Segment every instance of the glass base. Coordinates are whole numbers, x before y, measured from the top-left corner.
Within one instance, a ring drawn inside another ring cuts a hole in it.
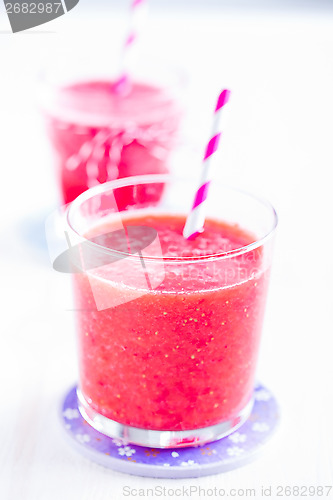
[[[100,414],[90,407],[83,395],[81,391],[77,388],[78,408],[83,418],[95,429],[105,435],[114,438],[122,439],[133,444],[155,448],[180,448],[199,445],[215,441],[229,435],[241,426],[247,420],[251,413],[254,402],[253,397],[242,411],[234,418],[215,425],[192,430],[174,431],[163,431],[138,428],[122,424],[112,420]]]

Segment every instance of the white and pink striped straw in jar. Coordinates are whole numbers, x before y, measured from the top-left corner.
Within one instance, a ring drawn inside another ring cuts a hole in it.
[[[203,160],[202,171],[199,186],[196,192],[191,210],[186,221],[183,232],[183,236],[187,239],[193,239],[201,233],[203,232],[205,220],[205,205],[211,180],[212,158],[219,146],[220,140],[222,134],[221,127],[221,116],[223,108],[229,101],[230,91],[225,89],[219,95],[214,113],[214,117],[211,137],[206,147],[205,154]]]
[[[125,95],[130,89],[131,78],[130,77],[129,64],[130,54],[137,40],[139,32],[142,28],[144,22],[147,16],[147,12],[148,4],[147,0],[132,0],[130,11],[130,27],[127,36],[123,45],[123,50],[120,75],[114,85],[114,91]]]

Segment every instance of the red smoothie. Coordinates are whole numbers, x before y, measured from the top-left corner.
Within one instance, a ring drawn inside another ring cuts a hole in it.
[[[64,202],[68,203],[90,187],[114,179],[135,175],[168,172],[169,153],[174,147],[176,135],[182,112],[178,104],[164,89],[141,83],[133,83],[130,92],[124,96],[114,91],[114,83],[109,81],[89,81],[66,86],[59,89],[56,101],[45,110],[49,134],[56,156],[56,168]]]
[[[136,299],[109,309],[98,311],[94,306],[94,298],[86,275],[75,274],[75,295],[78,314],[80,389],[88,404],[98,413],[123,424],[146,429],[176,431],[206,427],[234,418],[249,402],[252,395],[268,282],[268,272],[263,265],[263,248],[257,248],[231,258],[221,258],[221,254],[243,247],[255,241],[255,237],[238,226],[212,220],[206,220],[204,232],[193,241],[185,241],[182,235],[185,217],[170,215],[146,215],[123,219],[124,225],[144,225],[155,228],[158,232],[164,258],[165,278],[157,288]],[[125,286],[103,280],[103,268],[99,269],[101,284],[105,294],[128,293]],[[112,231],[112,224],[95,228],[92,234],[102,234]],[[180,264],[171,258],[181,256],[184,261]],[[108,247],[108,236],[101,242]],[[220,258],[206,257],[218,253]],[[120,281],[123,263],[119,265]]]

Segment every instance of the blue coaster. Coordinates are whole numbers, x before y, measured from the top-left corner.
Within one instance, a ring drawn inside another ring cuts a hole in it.
[[[121,472],[141,476],[161,478],[189,478],[221,473],[244,465],[256,457],[276,429],[279,419],[279,410],[277,402],[271,393],[263,385],[257,385],[254,395],[255,401],[250,417],[244,424],[230,435],[212,443],[191,447],[172,449],[155,449],[130,444],[123,440],[111,438],[100,433],[93,428],[84,420],[79,411],[76,391],[76,387],[72,388],[66,396],[62,406],[62,421],[71,442],[81,454],[102,465]]]

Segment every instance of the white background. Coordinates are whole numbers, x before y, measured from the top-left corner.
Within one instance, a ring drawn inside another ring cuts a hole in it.
[[[41,122],[35,103],[35,77],[42,60],[57,52],[66,53],[68,44],[82,52],[88,44],[97,57],[114,64],[127,28],[125,10],[88,10],[87,1],[64,17],[25,33],[11,34],[3,6],[0,6],[0,47],[1,67],[0,90],[0,247],[1,325],[0,356],[1,393],[0,430],[0,497],[5,500],[73,500],[122,498],[122,486],[136,487],[198,485],[204,487],[257,488],[259,498],[260,485],[333,485],[333,387],[332,255],[333,83],[333,9],[256,10],[214,7],[176,10],[152,8],[149,22],[138,48],[138,56],[148,53],[176,62],[190,73],[191,83],[188,98],[191,116],[190,136],[196,139],[199,152],[209,133],[209,119],[216,92],[221,86],[232,89],[229,116],[216,175],[226,181],[261,194],[270,199],[278,211],[280,222],[258,376],[275,394],[281,404],[282,422],[275,440],[260,459],[245,467],[225,474],[199,479],[173,481],[136,478],[111,471],[89,462],[72,450],[62,438],[57,412],[63,394],[76,380],[76,360],[70,285],[66,277],[52,271],[43,247],[43,220],[57,203],[57,194]],[[185,164],[183,168],[196,174],[197,165]]]

